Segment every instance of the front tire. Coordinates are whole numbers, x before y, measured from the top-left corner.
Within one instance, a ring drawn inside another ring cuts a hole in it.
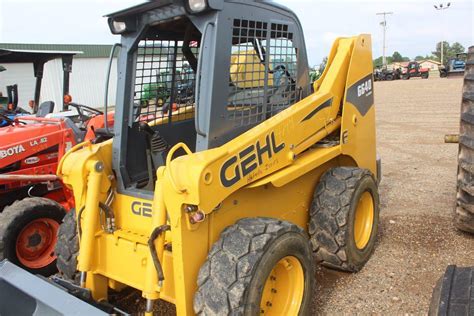
[[[227,228],[223,231],[220,238],[214,245],[208,255],[207,260],[200,269],[198,277],[198,288],[194,300],[194,309],[197,315],[258,315],[265,313],[287,315],[310,315],[311,296],[314,285],[314,274],[311,249],[308,239],[302,229],[291,223],[268,218],[246,218]]]
[[[77,260],[79,253],[79,239],[75,214],[75,209],[72,209],[64,218],[62,223],[59,228],[58,235],[58,239],[55,250],[57,260],[56,264],[59,272],[68,279],[71,280],[76,281],[78,277],[77,270]]]
[[[474,49],[470,48],[466,65],[463,90],[463,94],[461,106],[461,115],[459,141],[457,182],[457,200],[454,215],[454,224],[457,229],[474,234],[474,187],[473,183],[474,175]]]
[[[66,210],[59,204],[51,200],[44,198],[34,197],[36,198],[28,198],[18,201],[7,207],[3,211],[0,215],[0,261],[6,259],[26,270],[34,274],[40,274],[44,276],[49,276],[57,272],[56,267],[56,257],[54,254],[54,248],[56,244],[59,225],[66,212]]]
[[[428,314],[430,316],[465,315],[470,315],[474,307],[474,267],[458,267],[454,265],[451,265],[447,267],[444,275],[439,279],[433,291]]]
[[[329,170],[322,176],[314,194],[310,212],[309,232],[313,249],[316,255],[316,260],[324,266],[340,270],[354,272],[359,271],[369,259],[374,249],[378,229],[379,213],[379,197],[376,181],[369,170],[351,167],[338,167]]]

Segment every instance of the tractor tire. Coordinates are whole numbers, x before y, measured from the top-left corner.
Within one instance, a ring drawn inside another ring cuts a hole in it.
[[[428,79],[429,77],[429,73],[423,73],[422,75],[421,73],[421,78],[424,79]]]
[[[265,312],[282,315],[310,315],[312,293],[314,286],[314,277],[313,260],[310,243],[304,231],[296,225],[287,222],[269,218],[245,218],[230,226],[223,231],[219,239],[213,246],[199,272],[197,281],[198,289],[194,298],[194,310],[197,315],[258,315]]]
[[[402,75],[402,80],[409,80],[410,78],[410,76],[408,75]]]
[[[457,200],[454,217],[454,225],[460,230],[467,232],[474,233],[474,46],[469,48],[464,80],[463,95],[461,106],[461,115],[458,159],[457,194]]]
[[[384,78],[386,79],[384,80],[391,81],[394,79],[392,75],[388,75]]]
[[[317,262],[324,266],[340,270],[354,272],[359,271],[369,259],[374,249],[378,229],[379,213],[379,197],[377,183],[372,173],[368,170],[352,167],[337,167],[327,171],[321,178],[314,193],[310,211],[309,233],[311,237],[312,248],[316,255]]]
[[[447,267],[444,275],[439,279],[433,291],[428,316],[471,315],[474,308],[474,267],[466,267],[460,268],[454,265],[451,265]]]
[[[72,209],[64,218],[62,223],[59,228],[58,233],[58,239],[55,250],[55,253],[57,257],[57,263],[56,263],[59,273],[71,281],[78,281],[77,264],[77,260],[79,253],[79,236],[77,231],[77,227],[75,213],[75,209]]]
[[[0,216],[0,261],[6,259],[26,270],[34,274],[39,274],[45,276],[49,276],[57,272],[56,265],[56,257],[54,254],[54,249],[57,239],[57,231],[66,211],[61,205],[54,201],[44,198],[34,197],[17,201],[4,209]]]

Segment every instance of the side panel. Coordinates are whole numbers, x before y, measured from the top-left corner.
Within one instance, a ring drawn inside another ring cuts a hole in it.
[[[372,173],[378,177],[376,169],[376,139],[375,116],[374,93],[373,83],[372,64],[371,39],[369,35],[361,35],[356,40],[350,64],[346,84],[345,101],[343,109],[341,133],[342,147],[342,153],[352,157],[356,162],[359,167],[369,169]]]

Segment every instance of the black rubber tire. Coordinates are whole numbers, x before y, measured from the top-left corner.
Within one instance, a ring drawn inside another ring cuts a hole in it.
[[[429,311],[429,316],[465,315],[471,315],[474,308],[474,267],[463,267],[461,268],[454,265],[451,265],[447,267],[444,275],[439,279],[433,291]]]
[[[275,264],[281,259],[287,256],[295,256],[301,264],[304,271],[305,287],[299,315],[309,315],[311,310],[311,298],[314,285],[314,278],[313,257],[307,235],[302,229],[292,223],[269,218],[245,218],[230,226],[223,231],[219,239],[213,246],[206,261],[200,269],[197,282],[198,288],[194,298],[194,310],[197,315],[260,315],[260,302],[264,284]]]
[[[410,76],[408,75],[402,75],[402,80],[409,80],[410,78]]]
[[[34,274],[39,274],[45,276],[49,276],[57,272],[56,265],[56,260],[41,268],[29,268],[23,265],[18,259],[16,252],[16,243],[18,235],[27,223],[40,218],[51,218],[60,224],[67,211],[61,205],[54,201],[46,198],[35,197],[33,198],[27,198],[15,202],[11,205],[5,208],[0,215],[0,261],[6,259],[24,269]]]
[[[424,79],[428,79],[429,77],[429,73],[423,73],[422,75],[421,73],[421,78]]]
[[[393,76],[394,75],[390,75],[390,74],[386,76],[385,79],[385,80],[390,81],[392,81],[394,79]]]
[[[465,72],[463,92],[463,96],[461,106],[461,116],[459,140],[457,188],[457,201],[454,214],[454,224],[457,229],[464,231],[474,233],[474,46],[469,48]]]
[[[309,233],[311,237],[312,248],[316,255],[317,262],[324,266],[340,270],[354,272],[359,271],[369,259],[374,249],[378,229],[379,213],[379,197],[377,183],[373,175],[369,170],[352,167],[337,167],[327,171],[321,178],[314,193],[310,211]],[[372,196],[374,207],[374,216],[371,234],[366,246],[362,249],[357,248],[354,237],[354,224],[355,212],[360,198],[367,190]]]
[[[77,260],[79,253],[79,236],[77,231],[76,214],[75,209],[71,209],[71,211],[64,217],[63,221],[58,230],[58,239],[55,250],[55,253],[57,257],[57,267],[60,274],[67,279],[74,281],[78,281],[77,264]]]

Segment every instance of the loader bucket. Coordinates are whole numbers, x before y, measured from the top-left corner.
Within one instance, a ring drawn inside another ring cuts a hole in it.
[[[0,315],[86,315],[90,316],[94,315],[107,315],[106,313],[69,294],[60,287],[30,273],[5,260],[0,263]]]

